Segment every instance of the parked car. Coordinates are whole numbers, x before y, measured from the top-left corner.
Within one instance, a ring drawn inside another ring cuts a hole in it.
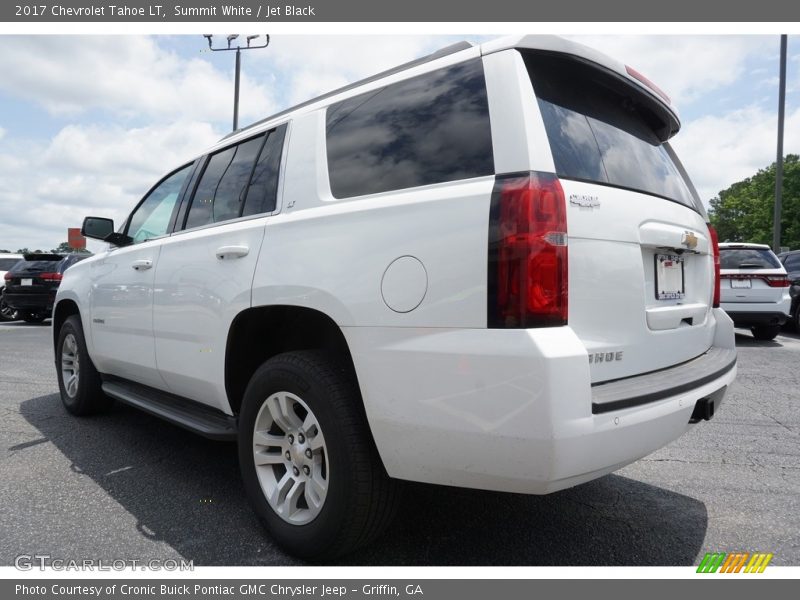
[[[640,74],[587,47],[554,37],[523,36],[476,45],[462,44],[332,92],[233,133],[203,154],[168,173],[145,194],[118,232],[110,219],[86,217],[82,234],[113,246],[68,270],[57,294],[53,325],[58,380],[65,409],[80,416],[101,410],[114,398],[211,438],[236,440],[247,497],[275,540],[294,554],[318,560],[344,553],[377,537],[397,507],[398,479],[541,495],[599,478],[667,444],[716,412],[737,370],[732,320],[719,308],[718,246],[706,212],[668,140],[679,130],[679,120],[666,95]]]
[[[737,327],[750,328],[755,338],[761,340],[771,340],[776,337],[789,316],[791,302],[789,291],[790,286],[786,270],[768,245],[747,243],[720,243],[721,287],[721,306],[732,319]]]
[[[16,311],[18,317],[30,323],[38,323],[50,317],[58,288],[64,273],[69,267],[86,258],[87,254],[74,254],[64,255],[48,253],[28,253],[4,274],[4,285],[3,299],[9,311]]]
[[[20,254],[4,253],[0,253],[0,278],[4,277],[6,273],[10,269],[24,257]],[[17,320],[17,311],[11,308],[6,304],[3,296],[4,286],[4,279],[0,284],[0,321],[10,321]]]
[[[785,252],[778,255],[787,272],[787,275],[790,282],[790,294],[791,300],[790,317],[796,330],[800,332],[800,250]]]

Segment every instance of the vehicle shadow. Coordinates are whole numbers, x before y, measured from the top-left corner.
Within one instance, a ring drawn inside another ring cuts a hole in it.
[[[780,342],[779,338],[772,340],[756,340],[751,334],[747,332],[737,330],[735,333],[735,340],[737,347],[757,347],[770,348],[774,347],[776,348],[784,346]],[[785,335],[785,332],[782,331],[780,335]]]
[[[693,565],[705,537],[708,519],[705,504],[695,499],[618,475],[611,475],[567,491],[540,497],[411,484],[406,487],[399,514],[387,533],[378,542],[339,562],[346,565]],[[56,394],[33,398],[21,403],[21,414],[71,462],[73,471],[88,477],[136,519],[138,534],[167,544],[196,565],[250,565],[301,564],[273,545],[247,504],[240,479],[235,444],[208,441],[129,407],[117,405],[106,415],[80,419],[65,413]]]

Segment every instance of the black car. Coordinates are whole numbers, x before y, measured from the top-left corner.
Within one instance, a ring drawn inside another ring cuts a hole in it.
[[[800,331],[800,250],[792,250],[794,251],[785,252],[778,255],[786,270],[791,283],[790,294],[792,298],[791,311],[791,320],[798,331]]]
[[[56,254],[36,253],[27,254],[4,275],[5,285],[3,292],[4,303],[18,313],[18,317],[32,323],[38,323],[50,317],[58,287],[67,268],[89,256],[89,254],[72,254],[64,255]]]

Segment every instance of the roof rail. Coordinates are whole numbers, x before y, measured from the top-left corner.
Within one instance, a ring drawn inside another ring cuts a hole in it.
[[[453,44],[422,57],[381,72],[336,89],[288,108],[275,114],[232,132],[223,137],[220,141],[224,140],[296,110],[322,100],[377,80],[464,50],[469,49],[475,45],[470,42],[462,41]]]

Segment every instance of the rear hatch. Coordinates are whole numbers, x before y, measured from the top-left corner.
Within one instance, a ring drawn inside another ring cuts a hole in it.
[[[589,354],[592,382],[607,381],[662,369],[693,359],[708,350],[713,340],[713,320],[709,318],[714,292],[713,250],[704,212],[676,156],[665,140],[678,129],[674,114],[653,94],[625,76],[590,62],[566,55],[532,51],[523,53],[551,147],[555,168],[564,192],[567,212],[569,287],[568,324],[582,340]]]
[[[789,284],[785,269],[779,260],[769,248],[743,245],[725,245],[720,247],[721,286],[721,300],[725,303],[776,303],[781,301]]]
[[[11,294],[23,294],[27,295],[46,294],[58,287],[62,278],[60,267],[64,257],[57,254],[26,254],[24,260],[18,263],[5,277],[6,293]]]

